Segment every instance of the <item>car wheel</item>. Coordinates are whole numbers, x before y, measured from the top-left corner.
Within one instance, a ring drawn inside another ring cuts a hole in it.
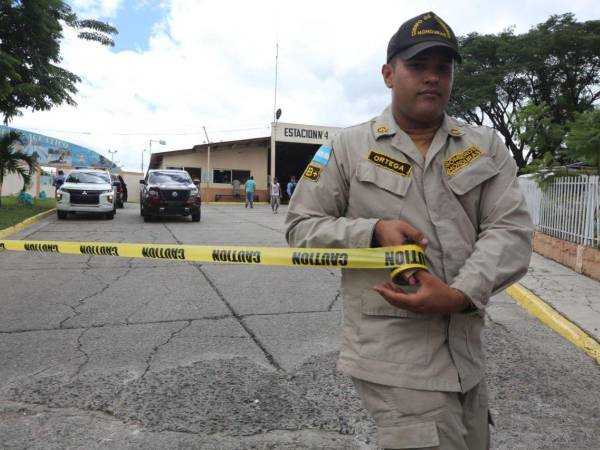
[[[105,214],[105,218],[108,220],[113,220],[114,218],[115,212],[114,210]]]
[[[201,216],[201,212],[199,211],[196,213],[192,213],[191,218],[192,222],[200,222]]]
[[[63,220],[67,218],[67,211],[65,211],[57,210],[57,216],[59,220]]]

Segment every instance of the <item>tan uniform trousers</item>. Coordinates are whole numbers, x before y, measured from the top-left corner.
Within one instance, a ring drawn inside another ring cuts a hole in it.
[[[352,379],[365,407],[370,413],[377,424],[379,446],[386,449],[429,449],[452,450],[488,450],[490,446],[489,419],[487,390],[484,380],[466,393],[416,390],[377,384],[355,378]]]

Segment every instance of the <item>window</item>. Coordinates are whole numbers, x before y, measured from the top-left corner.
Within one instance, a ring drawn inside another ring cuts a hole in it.
[[[244,170],[232,170],[232,180],[236,180],[235,179],[239,180],[241,184],[244,184],[249,178],[251,174],[250,171]]]
[[[194,167],[168,166],[167,169],[170,170],[185,170],[190,176],[192,180],[196,179],[201,180],[201,168]]]
[[[201,168],[189,167],[185,167],[184,170],[187,171],[190,176],[193,180],[201,180],[202,171]]]
[[[232,180],[231,179],[231,170],[215,169],[213,171],[213,182],[215,183],[219,183],[230,184]]]
[[[218,183],[231,184],[233,180],[237,179],[243,185],[250,176],[250,171],[244,170],[220,169],[214,169],[213,172],[213,182]]]

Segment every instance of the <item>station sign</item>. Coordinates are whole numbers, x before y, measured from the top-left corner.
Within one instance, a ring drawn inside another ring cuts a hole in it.
[[[336,127],[327,127],[310,125],[286,123],[279,122],[271,124],[272,134],[277,142],[305,143],[306,144],[327,144],[337,131],[338,131],[342,128]]]

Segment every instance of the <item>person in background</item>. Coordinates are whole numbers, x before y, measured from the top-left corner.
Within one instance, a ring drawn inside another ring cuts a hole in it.
[[[234,199],[236,199],[240,198],[240,194],[241,182],[237,178],[232,181],[232,192]]]
[[[295,176],[292,176],[289,182],[288,182],[286,191],[287,191],[288,198],[291,199],[293,193],[296,187],[296,183],[297,184]]]
[[[127,186],[122,176],[118,174],[118,178],[121,184],[122,190],[122,200],[124,203],[127,202],[128,198],[128,193]]]
[[[52,183],[55,188],[55,193],[65,181],[65,176],[63,170],[58,170],[57,176],[54,178],[53,183]]]
[[[407,20],[390,39],[381,71],[385,85],[391,90],[391,104],[378,117],[341,131],[317,151],[297,186],[288,209],[286,237],[291,247],[345,248],[386,247],[413,244],[423,247],[429,271],[419,270],[402,285],[391,284],[388,269],[342,269],[343,314],[343,338],[337,368],[351,376],[359,396],[376,423],[380,448],[396,449],[484,450],[490,448],[490,419],[481,334],[489,298],[512,284],[526,274],[531,254],[532,222],[516,176],[517,165],[496,131],[488,127],[469,125],[447,115],[445,110],[452,90],[454,65],[462,61],[456,37],[449,25],[431,11]]]
[[[256,182],[254,181],[253,176],[249,176],[251,177],[246,181],[245,186],[246,198],[246,202],[245,207],[248,208],[248,206],[253,209],[254,194],[256,186]]]
[[[278,208],[280,204],[281,198],[281,188],[277,178],[273,176],[273,180],[271,184],[270,191],[270,202],[273,214],[278,214]]]

